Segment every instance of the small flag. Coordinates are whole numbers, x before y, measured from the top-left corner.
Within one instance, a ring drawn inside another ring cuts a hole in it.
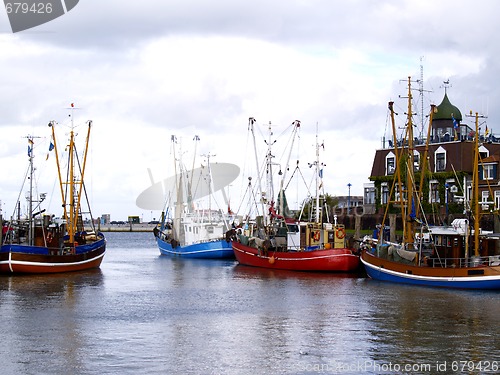
[[[46,160],[48,160],[50,151],[52,151],[54,148],[55,147],[53,143],[52,144],[52,140],[49,145],[49,149],[46,157]]]
[[[486,126],[485,132],[485,136],[488,136],[489,132],[488,126]]]
[[[458,123],[456,119],[454,117],[452,113],[452,120],[454,128],[454,129],[458,129]]]
[[[30,138],[28,138],[28,156],[31,157],[32,152],[33,148],[33,144],[34,144],[33,140]]]
[[[319,177],[322,178],[323,178],[323,169],[320,169],[319,172]]]

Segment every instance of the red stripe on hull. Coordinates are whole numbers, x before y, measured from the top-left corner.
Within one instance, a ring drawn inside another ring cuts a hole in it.
[[[341,249],[331,249],[296,252],[277,252],[269,251],[267,255],[259,254],[259,250],[253,247],[246,246],[238,242],[233,242],[232,246],[237,260],[240,264],[251,266],[273,269],[278,269],[300,271],[339,272],[352,272],[357,270],[359,266],[359,257],[353,254],[351,250],[343,248]]]

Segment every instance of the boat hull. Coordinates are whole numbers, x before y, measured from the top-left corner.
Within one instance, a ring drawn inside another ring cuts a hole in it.
[[[359,269],[359,257],[350,250],[345,248],[335,249],[327,249],[308,251],[301,251],[279,252],[270,251],[266,254],[261,254],[257,248],[245,245],[240,242],[233,242],[232,246],[236,258],[239,263],[245,265],[273,269],[278,269],[300,271],[333,272],[353,272]]]
[[[56,255],[50,255],[48,247],[40,247],[16,245],[3,245],[0,254],[0,273],[7,274],[31,274],[58,273],[78,271],[96,268],[99,268],[106,251],[106,240],[103,238],[95,243],[78,246],[75,254]]]
[[[382,281],[426,286],[465,289],[500,289],[500,266],[466,267],[459,268],[449,267],[435,267],[419,266],[391,261],[386,259],[380,258],[367,251],[363,251],[361,259],[367,274],[370,278]]]
[[[168,242],[156,237],[157,243],[161,254],[164,255],[176,257],[190,258],[209,259],[234,259],[234,254],[231,246],[231,242],[224,240],[216,240],[198,243],[189,245],[172,247],[172,245]]]

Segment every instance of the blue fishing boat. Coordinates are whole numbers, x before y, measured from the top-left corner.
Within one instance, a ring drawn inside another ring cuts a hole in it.
[[[235,165],[227,163],[217,164],[214,175],[210,161],[210,155],[205,155],[206,159],[202,167],[189,170],[182,164],[181,158],[177,159],[175,155],[176,137],[172,136],[172,143],[175,175],[173,189],[166,192],[165,204],[160,223],[153,230],[161,255],[189,258],[220,259],[234,258],[234,253],[232,249],[231,237],[227,234],[232,227],[235,217],[229,206],[229,202],[225,202],[224,208],[217,203],[214,179],[231,182],[239,175],[239,168]],[[199,202],[203,195],[209,201]],[[221,186],[219,190],[223,190],[225,186]],[[195,141],[200,140],[196,136]],[[217,187],[221,185],[219,180]],[[202,207],[207,204],[208,208]],[[194,154],[196,158],[196,148]]]

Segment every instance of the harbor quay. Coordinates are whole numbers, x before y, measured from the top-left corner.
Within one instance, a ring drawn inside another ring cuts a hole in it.
[[[152,232],[154,227],[158,224],[140,223],[127,223],[123,224],[97,224],[96,230],[102,232]],[[85,225],[85,230],[91,230],[90,226]]]

